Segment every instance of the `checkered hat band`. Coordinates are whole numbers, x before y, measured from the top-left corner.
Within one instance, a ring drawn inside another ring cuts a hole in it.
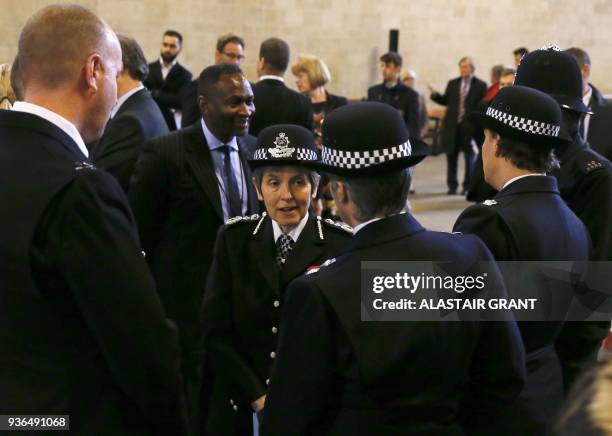
[[[314,150],[302,148],[295,148],[291,156],[280,158],[276,158],[268,153],[268,149],[264,148],[260,148],[254,152],[253,159],[254,161],[263,160],[269,161],[279,159],[289,159],[301,161],[317,161],[318,159],[317,153]]]
[[[352,151],[332,149],[325,146],[322,147],[322,160],[324,164],[334,167],[348,169],[357,169],[366,168],[375,165],[411,156],[412,150],[410,142],[406,141],[405,143],[393,147],[374,150],[362,151]]]
[[[537,121],[513,115],[491,107],[487,107],[486,115],[495,119],[517,130],[537,135],[552,137],[559,137],[560,126],[546,123],[545,122]]]

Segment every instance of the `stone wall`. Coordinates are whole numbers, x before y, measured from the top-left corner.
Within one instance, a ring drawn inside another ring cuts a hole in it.
[[[386,51],[389,29],[400,29],[399,47],[405,66],[415,70],[419,76],[419,87],[424,90],[429,82],[441,90],[449,78],[457,75],[457,60],[464,55],[471,55],[477,63],[477,75],[488,81],[491,66],[498,63],[513,64],[512,49],[523,45],[533,49],[553,41],[564,47],[576,45],[589,51],[593,64],[592,82],[606,93],[612,93],[612,84],[605,79],[605,71],[612,68],[612,50],[607,49],[612,33],[612,2],[608,0],[463,0],[435,0],[411,2],[403,0],[355,0],[349,1],[328,0],[77,0],[103,17],[116,31],[135,37],[141,44],[148,58],[156,59],[162,32],[169,27],[178,30],[185,36],[184,50],[179,60],[195,74],[213,61],[213,54],[217,36],[230,31],[243,36],[247,44],[244,69],[250,80],[256,80],[255,68],[259,44],[270,35],[286,39],[292,47],[292,58],[301,53],[317,54],[327,62],[333,75],[330,91],[353,98],[360,98],[365,95],[367,87],[379,81],[378,57]],[[27,17],[39,8],[53,2],[42,0],[1,0],[3,11],[0,15],[0,62],[10,62],[15,55],[18,35]],[[289,71],[285,78],[293,87],[293,77]]]

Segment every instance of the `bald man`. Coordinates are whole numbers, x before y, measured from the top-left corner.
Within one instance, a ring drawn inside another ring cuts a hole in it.
[[[24,101],[16,103],[13,111],[0,111],[0,201],[3,206],[0,224],[0,414],[49,414],[68,415],[71,434],[130,435],[187,434],[187,427],[176,330],[166,319],[140,248],[133,218],[121,188],[112,176],[89,165],[85,144],[99,137],[116,99],[116,78],[122,67],[120,46],[114,32],[89,10],[73,5],[53,5],[40,10],[28,20],[19,38],[19,73],[24,85]]]

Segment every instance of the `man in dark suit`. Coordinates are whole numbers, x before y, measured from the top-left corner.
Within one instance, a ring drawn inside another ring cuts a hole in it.
[[[489,248],[497,261],[588,261],[590,242],[585,226],[561,198],[555,177],[544,175],[557,165],[552,149],[571,140],[568,136],[560,137],[561,111],[555,100],[540,91],[522,86],[514,86],[501,89],[484,112],[474,117],[484,129],[485,139],[482,150],[485,181],[499,191],[492,199],[470,207],[458,218],[453,230],[478,235]],[[500,423],[497,435],[550,435],[554,418],[558,414],[563,398],[563,381],[559,359],[554,349],[554,343],[574,295],[572,287],[558,281],[533,276],[534,282],[523,278],[519,286],[530,291],[529,297],[538,298],[538,304],[547,305],[549,319],[542,317],[539,323],[518,323],[526,353],[527,379],[522,393]],[[546,299],[550,289],[554,290],[554,299]],[[510,295],[512,277],[507,276]],[[538,131],[528,126],[540,126]],[[519,119],[522,123],[511,123]]]
[[[513,321],[486,324],[478,322],[362,322],[362,313],[369,311],[362,300],[362,261],[445,261],[453,264],[458,275],[471,275],[479,261],[493,261],[490,252],[478,238],[470,235],[454,235],[426,231],[405,209],[410,175],[405,169],[420,162],[430,149],[423,143],[410,141],[403,119],[395,109],[382,103],[366,102],[341,107],[329,114],[323,126],[322,158],[331,179],[332,193],[343,221],[353,226],[354,240],[342,254],[325,262],[319,271],[293,281],[286,292],[273,371],[264,409],[261,435],[311,435],[318,434],[365,435],[427,434],[444,435],[494,433],[490,425],[503,407],[514,399],[522,387],[524,374],[524,355],[517,328]],[[501,291],[499,270],[492,264],[488,284]]]
[[[183,371],[191,407],[195,407],[199,388],[198,373],[200,332],[199,313],[207,275],[211,263],[217,229],[228,219],[234,216],[250,214],[258,211],[257,198],[251,183],[250,171],[246,161],[255,138],[240,136],[246,134],[254,109],[252,89],[238,66],[222,64],[206,68],[200,75],[198,99],[203,118],[201,122],[145,143],[136,165],[130,187],[129,197],[138,225],[142,243],[158,286],[158,290],[169,316],[179,327],[183,360]]]
[[[402,58],[398,53],[392,52],[388,52],[380,57],[380,66],[383,77],[383,83],[368,88],[367,101],[379,101],[390,105],[399,111],[406,124],[410,136],[416,138],[420,137],[420,123],[419,94],[414,90],[408,87],[400,80],[400,76],[402,65]]]
[[[181,110],[182,106],[180,93],[183,88],[188,85],[192,77],[191,73],[177,62],[177,56],[182,51],[183,40],[182,36],[179,32],[172,30],[167,30],[163,36],[160,55],[160,59],[149,64],[149,74],[143,83],[149,90],[154,99],[160,108],[170,130],[175,130],[181,128]]]
[[[148,67],[143,53],[138,43],[133,39],[119,34],[118,38],[121,45],[123,68],[117,79],[117,92],[118,100],[111,113],[111,117],[106,126],[102,136],[92,151],[92,160],[96,166],[109,172],[118,180],[123,190],[127,193],[129,182],[137,157],[144,142],[157,136],[168,133],[168,128],[159,108],[148,92],[144,87],[142,82],[148,73]]]
[[[296,124],[312,130],[313,126],[313,115],[311,102],[307,97],[285,86],[283,76],[288,66],[290,55],[289,45],[284,41],[278,38],[269,38],[261,43],[257,68],[259,80],[253,87],[257,112],[253,118],[249,133],[256,136],[265,127],[278,124]]]
[[[612,163],[588,146],[582,137],[580,130],[583,116],[591,111],[583,102],[583,93],[582,78],[578,64],[570,54],[555,46],[547,46],[546,48],[532,51],[523,58],[515,78],[515,84],[535,88],[550,95],[560,104],[563,116],[561,128],[573,140],[556,148],[555,152],[561,165],[550,174],[555,176],[562,198],[585,225],[589,233],[593,246],[591,261],[612,261]],[[585,322],[567,322],[555,345],[563,367],[565,387],[569,388],[580,372],[589,364],[595,362],[597,350],[609,327],[609,323]]]
[[[593,149],[608,159],[612,159],[612,139],[610,133],[610,127],[612,124],[612,108],[604,97],[596,87],[589,82],[591,67],[591,61],[590,57],[586,51],[577,47],[573,47],[565,50],[574,57],[580,68],[583,81],[583,103],[591,110],[592,114],[586,114],[583,119],[580,130],[582,136],[589,144]]]
[[[443,95],[430,87],[432,100],[447,107],[442,129],[442,142],[446,148],[447,160],[447,176],[448,194],[456,194],[458,185],[457,176],[457,164],[459,153],[463,151],[465,160],[465,174],[463,182],[462,195],[468,189],[475,155],[475,145],[473,141],[474,133],[474,127],[467,119],[467,115],[475,109],[486,93],[487,87],[486,83],[474,75],[475,67],[471,58],[465,56],[459,62],[460,77],[449,81]]]
[[[120,44],[111,29],[90,11],[77,5],[53,5],[40,10],[27,21],[19,40],[20,75],[25,85],[25,101],[16,103],[12,111],[0,111],[0,200],[4,206],[0,226],[0,343],[0,414],[47,414],[70,415],[70,434],[137,435],[187,434],[187,421],[180,369],[177,331],[165,316],[150,273],[140,251],[136,227],[128,204],[115,178],[89,164],[85,144],[99,138],[116,98],[116,75],[121,69]]]

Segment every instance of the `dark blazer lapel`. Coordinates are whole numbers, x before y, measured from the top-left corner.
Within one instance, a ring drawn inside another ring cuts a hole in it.
[[[157,83],[161,85],[162,84],[164,80],[161,71],[161,65],[159,60],[150,65],[150,69],[149,73],[152,79]]]
[[[317,220],[314,216],[310,216],[298,239],[289,254],[281,272],[281,289],[285,288],[289,282],[303,273],[307,267],[312,266],[312,263],[324,252],[326,244],[326,240],[321,240],[318,233]]]
[[[245,152],[246,145],[242,143],[241,138],[237,137],[237,141],[239,146],[239,154],[241,163],[243,170],[247,192],[248,197],[247,200],[247,204],[248,214],[253,214],[259,212],[259,201],[257,197],[257,194],[251,180],[252,178],[252,173],[250,167],[248,163],[247,156]]]
[[[269,217],[265,217],[262,225],[257,234],[252,236],[252,240],[249,246],[249,259],[253,259],[257,264],[259,270],[264,277],[268,285],[274,292],[278,293],[280,288],[280,276],[278,268],[276,264],[276,251],[271,220]]]
[[[209,199],[222,221],[224,217],[221,202],[218,185],[211,154],[203,132],[200,123],[197,123],[183,130],[188,132],[187,145],[188,151],[187,160],[193,171],[196,179],[198,183]]]

